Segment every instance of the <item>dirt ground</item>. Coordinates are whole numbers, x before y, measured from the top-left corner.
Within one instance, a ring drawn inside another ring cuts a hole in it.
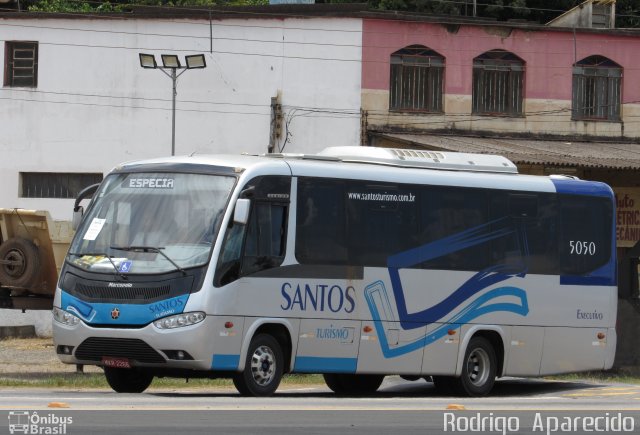
[[[53,343],[52,338],[35,338],[33,339],[8,339],[0,340],[0,375],[32,373],[45,373],[49,374],[58,373],[72,373],[76,372],[76,366],[61,363],[56,354]],[[84,366],[84,372],[102,372],[100,369],[94,366]]]

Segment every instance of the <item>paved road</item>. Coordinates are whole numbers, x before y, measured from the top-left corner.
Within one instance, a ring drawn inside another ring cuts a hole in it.
[[[568,433],[584,433],[580,424],[585,418],[600,417],[600,423],[609,425],[609,434],[617,421],[636,433],[640,432],[640,386],[621,384],[614,385],[532,380],[503,380],[498,383],[492,396],[487,398],[438,397],[431,384],[421,381],[410,383],[395,377],[387,378],[378,395],[365,398],[337,398],[324,387],[281,389],[273,398],[242,398],[232,390],[153,390],[144,394],[117,394],[110,391],[89,391],[14,389],[0,390],[0,433],[9,433],[9,423],[19,421],[18,410],[28,411],[31,422],[35,421],[32,414],[49,419],[38,426],[61,427],[60,420],[68,416],[73,420],[64,427],[67,434],[109,434],[122,433],[151,434],[178,433],[264,434],[299,433],[311,434],[324,433],[392,434],[397,433],[469,433],[473,417],[484,417],[485,427],[476,433],[545,433],[568,417],[580,427],[571,427]],[[64,402],[69,409],[49,408],[50,402]],[[466,410],[447,410],[454,405]]]

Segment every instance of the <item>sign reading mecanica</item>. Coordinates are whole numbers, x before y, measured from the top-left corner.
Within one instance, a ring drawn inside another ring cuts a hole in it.
[[[616,204],[616,221],[617,247],[633,247],[640,238],[640,188],[615,188]]]

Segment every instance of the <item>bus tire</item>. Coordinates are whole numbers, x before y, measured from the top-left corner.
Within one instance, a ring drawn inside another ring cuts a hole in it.
[[[125,369],[121,368],[104,367],[105,377],[110,387],[117,393],[142,393],[147,389],[153,380],[154,376],[147,370],[140,368]]]
[[[28,288],[35,284],[41,270],[41,263],[40,254],[37,246],[29,240],[22,238],[10,238],[0,246],[0,260],[12,261],[19,263],[16,265],[0,265],[0,283],[7,286],[24,288]]]
[[[497,371],[497,360],[495,351],[491,343],[485,337],[476,336],[471,339],[466,349],[462,367],[461,377],[457,380],[460,393],[470,396],[476,397],[488,395],[494,385]]]
[[[247,354],[244,370],[234,376],[233,381],[236,388],[240,394],[246,396],[263,397],[272,395],[277,389],[282,379],[284,366],[284,359],[281,347],[277,340],[269,334],[260,334],[252,338]]]
[[[332,373],[323,375],[326,384],[333,392],[339,395],[365,395],[375,393],[383,382],[384,376],[382,375],[368,375],[346,374],[335,374]]]

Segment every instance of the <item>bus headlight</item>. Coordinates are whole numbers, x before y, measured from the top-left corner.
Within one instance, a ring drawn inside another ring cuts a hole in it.
[[[76,316],[64,310],[54,307],[52,311],[53,316],[54,320],[60,323],[70,326],[74,326],[80,323],[80,319]]]
[[[157,320],[153,322],[156,327],[160,329],[172,329],[181,327],[188,326],[202,322],[206,317],[205,313],[201,312],[191,312],[167,317]]]

